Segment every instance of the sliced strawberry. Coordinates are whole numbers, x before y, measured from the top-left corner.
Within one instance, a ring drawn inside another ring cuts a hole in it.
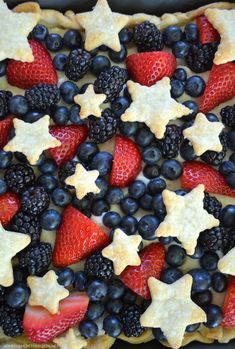
[[[6,76],[9,84],[24,89],[32,87],[34,85],[41,83],[53,84],[57,84],[58,79],[56,71],[53,65],[52,59],[49,53],[43,45],[37,41],[33,40],[28,40],[33,53],[34,59],[32,63],[12,60],[9,60],[7,67],[7,71]]]
[[[235,197],[235,190],[231,188],[227,185],[224,177],[214,168],[204,163],[197,161],[192,162],[183,162],[183,173],[181,177],[181,184],[182,188],[187,189],[191,189],[195,188],[199,184],[203,184],[205,187],[205,191],[207,192],[233,197]]]
[[[0,149],[2,149],[7,143],[9,139],[9,135],[10,131],[13,126],[13,117],[10,116],[5,119],[0,121]]]
[[[201,43],[203,44],[219,42],[220,40],[220,36],[218,32],[212,25],[208,20],[206,16],[203,15],[196,18],[196,23],[198,27],[199,31],[199,38]]]
[[[20,207],[20,202],[19,198],[16,194],[7,192],[1,196],[0,197],[0,221],[4,227],[8,224],[15,214],[16,214]]]
[[[235,63],[231,62],[225,64],[217,65],[214,64],[210,73],[208,81],[200,103],[199,110],[204,113],[206,113],[210,111],[220,104],[234,97],[235,95]]]
[[[114,157],[110,179],[110,185],[118,187],[125,187],[134,181],[137,176],[141,170],[141,154],[137,146],[131,139],[118,135],[117,134],[115,141]]]
[[[176,68],[176,58],[170,53],[162,51],[158,52],[149,52],[139,53],[133,54],[128,56],[126,60],[126,65],[129,72],[134,81],[138,82],[142,85],[150,86],[154,84],[161,79],[166,76],[171,78]]]
[[[224,303],[223,308],[223,320],[221,326],[227,328],[235,327],[235,277],[233,276],[229,276],[228,281],[228,287],[226,291],[226,294]]]
[[[165,257],[165,251],[163,245],[158,243],[154,243],[149,245],[143,249],[140,253],[141,265],[136,267],[130,266],[125,269],[120,276],[121,279],[126,286],[142,297],[146,299],[150,299],[151,297],[147,282],[150,276],[159,279],[162,269],[164,265]]]
[[[52,136],[53,136],[61,142],[61,146],[49,149],[49,152],[51,156],[56,162],[58,166],[61,166],[72,159],[76,154],[78,148],[80,144],[84,142],[88,134],[88,130],[86,125],[77,126],[75,125],[70,125],[68,126],[50,126],[50,132]]]
[[[107,234],[98,226],[94,222],[72,206],[70,205],[64,210],[61,224],[57,232],[55,245],[53,253],[53,264],[58,267],[63,267],[78,262],[83,259],[87,257],[93,253],[101,249],[109,244],[109,238]]]
[[[86,294],[73,293],[66,298],[61,301],[59,307],[59,312],[53,315],[49,311],[44,308],[40,306],[27,306],[24,315],[23,323],[23,327],[29,340],[35,343],[45,343],[50,341],[71,327],[77,326],[84,317],[88,307],[89,299]]]

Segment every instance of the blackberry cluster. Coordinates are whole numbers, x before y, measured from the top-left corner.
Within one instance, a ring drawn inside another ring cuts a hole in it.
[[[92,61],[92,58],[90,53],[80,48],[79,49],[75,49],[71,51],[67,59],[67,61],[65,67],[65,74],[68,78],[70,80],[77,81],[83,77],[87,72],[88,71]]]
[[[150,21],[146,21],[134,27],[133,40],[137,46],[138,52],[155,51],[159,51],[163,49],[163,39],[162,34],[155,24],[148,22]]]
[[[188,66],[193,72],[200,73],[210,70],[211,70],[213,63],[214,56],[218,45],[214,43],[203,44],[197,43],[199,44],[194,44],[190,46],[188,54],[186,57],[186,61]]]
[[[205,193],[204,202],[204,209],[207,210],[208,213],[213,215],[214,217],[218,219],[220,216],[221,211],[222,207],[222,205],[220,201],[215,197],[210,196],[208,193]]]
[[[8,115],[9,111],[8,103],[11,97],[12,97],[12,93],[9,91],[0,90],[0,119],[2,119]]]
[[[223,227],[217,227],[212,229],[206,230],[201,233],[199,237],[199,243],[205,250],[216,251],[220,250],[222,251],[226,250],[230,238],[228,233],[227,233]]]
[[[23,192],[21,200],[21,208],[23,212],[33,215],[37,215],[41,213],[49,207],[50,199],[49,195],[43,187],[32,187],[27,190],[27,191]]]
[[[30,247],[22,252],[20,256],[19,261],[20,266],[27,269],[30,275],[39,275],[39,276],[45,273],[48,269],[51,263],[52,257],[52,248],[51,244],[47,243],[40,242],[37,244],[31,245]]]
[[[73,175],[75,172],[76,164],[77,166],[78,162],[73,160],[68,162],[63,166],[64,167],[59,168],[58,175],[59,181],[62,186],[70,188],[68,187],[73,187],[68,185],[65,183],[66,178]]]
[[[17,193],[21,193],[25,190],[30,186],[34,185],[35,181],[35,175],[33,170],[31,167],[24,164],[13,164],[6,169],[4,176],[5,180],[10,191]]]
[[[128,78],[127,70],[119,67],[120,66],[112,66],[111,68],[101,72],[97,79],[95,80],[94,85],[94,89],[96,93],[102,93],[106,94],[107,97],[105,101],[106,102],[112,101],[118,96],[122,89]]]
[[[123,331],[126,336],[129,337],[139,337],[144,331],[144,327],[141,326],[140,321],[141,311],[139,306],[137,305],[130,305],[125,308],[121,313],[121,319],[123,327]]]
[[[175,158],[177,157],[179,153],[180,143],[182,142],[183,138],[182,131],[181,127],[180,127],[176,125],[168,125],[166,128],[165,135],[164,133],[164,138],[160,140],[157,141],[158,146],[161,151],[162,155],[162,157],[168,159]]]
[[[235,128],[235,104],[232,106],[227,106],[221,109],[220,113],[222,120],[222,121],[226,126],[230,127]]]
[[[226,155],[226,152],[228,148],[227,139],[227,134],[223,132],[220,135],[220,140],[223,147],[222,151],[220,152],[210,151],[206,151],[203,155],[202,153],[201,159],[208,164],[214,166],[219,166],[222,162]]]
[[[60,98],[60,93],[59,89],[57,85],[47,84],[38,84],[26,90],[25,95],[25,97],[27,101],[30,108],[30,109],[34,110],[45,111],[49,108],[53,107],[54,106],[59,102]]]
[[[7,305],[3,303],[0,306],[0,325],[5,335],[9,337],[13,337],[20,336],[23,332],[23,311],[18,309],[12,308]]]
[[[11,229],[14,231],[21,233],[30,235],[32,243],[37,242],[39,241],[41,232],[42,230],[39,220],[36,216],[30,215],[23,212],[20,212],[15,215],[11,224]]]
[[[224,246],[223,250],[224,254],[227,254],[231,249],[235,247],[235,229],[234,229],[227,231],[228,237],[227,245]]]
[[[84,272],[90,277],[96,277],[101,278],[107,280],[112,278],[114,274],[113,263],[108,259],[102,256],[101,252],[97,252],[87,259],[85,263]]]
[[[112,138],[115,134],[117,130],[118,124],[118,120],[115,116],[113,112],[109,107],[102,112],[102,116],[99,118],[92,116],[89,119],[89,138],[96,144],[105,142]]]

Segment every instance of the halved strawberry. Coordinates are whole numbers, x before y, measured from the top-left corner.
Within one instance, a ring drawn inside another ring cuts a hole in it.
[[[165,257],[165,251],[164,246],[158,243],[154,243],[150,245],[141,250],[140,255],[141,260],[141,265],[136,267],[134,266],[129,266],[124,270],[120,276],[121,279],[125,285],[139,295],[146,299],[150,299],[151,297],[147,281],[148,281],[149,277],[155,277],[159,280],[162,269],[164,265]]]
[[[61,146],[53,148],[48,150],[52,158],[54,159],[58,166],[61,166],[72,159],[76,154],[78,148],[80,144],[84,142],[87,137],[88,133],[88,129],[86,125],[77,126],[77,125],[62,126],[58,126],[54,125],[55,126],[50,126],[50,132],[52,136],[53,136],[61,142]]]
[[[131,139],[118,135],[117,134],[115,141],[114,158],[110,178],[110,185],[118,187],[125,187],[134,181],[137,176],[141,170],[141,154],[137,146]]]
[[[35,343],[45,343],[49,342],[60,334],[64,332],[71,327],[77,326],[84,317],[88,307],[89,299],[86,294],[73,293],[66,298],[60,301],[59,309],[58,313],[53,315],[49,311],[44,308],[40,306],[31,306],[27,305],[24,315],[23,323],[23,327],[29,340]]]
[[[109,238],[107,234],[97,225],[94,222],[72,206],[70,205],[66,207],[63,213],[62,221],[58,230],[57,231],[55,245],[53,253],[53,264],[58,267],[63,267],[78,262],[83,259],[87,257],[93,253],[101,249],[109,244]]]
[[[235,327],[235,277],[233,276],[229,276],[228,279],[228,287],[226,291],[226,294],[223,307],[223,320],[221,324],[222,327],[228,328]]]
[[[126,60],[126,65],[129,72],[134,81],[138,82],[142,85],[150,86],[154,84],[161,79],[166,76],[171,78],[176,68],[176,58],[170,53],[162,51],[158,52],[149,52],[139,53],[133,54],[128,56]]]
[[[0,121],[0,149],[2,149],[7,143],[9,139],[9,135],[10,131],[13,126],[13,116],[9,116],[5,119]]]
[[[203,15],[196,18],[196,23],[198,27],[199,31],[199,38],[201,43],[203,44],[219,42],[220,40],[220,36],[218,32],[212,25],[208,20],[206,16]]]
[[[19,198],[16,194],[8,192],[0,196],[0,221],[4,227],[5,226],[6,226],[17,212],[19,210],[20,206],[20,202]]]

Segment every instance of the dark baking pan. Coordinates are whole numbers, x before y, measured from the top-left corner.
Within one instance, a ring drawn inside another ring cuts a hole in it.
[[[217,0],[144,0],[108,0],[112,10],[130,14],[141,12],[158,15],[160,15],[166,12],[188,11],[196,8],[216,1]],[[38,2],[42,8],[51,8],[63,11],[70,9],[78,12],[89,11],[95,4],[97,0],[39,0]],[[142,349],[162,349],[167,347],[162,346],[159,342],[155,341],[140,345],[132,345],[122,341],[116,341],[116,342],[112,349],[131,349],[135,348]],[[228,344],[214,344],[206,345],[195,342],[183,347],[186,349],[235,349],[235,341],[233,341]],[[14,6],[25,1],[10,0],[6,0],[10,7]],[[230,2],[235,2],[235,0],[230,0]]]

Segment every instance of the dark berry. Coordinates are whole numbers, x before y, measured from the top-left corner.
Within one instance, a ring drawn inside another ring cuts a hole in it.
[[[60,92],[57,86],[58,85],[42,84],[38,84],[26,90],[25,95],[25,97],[27,101],[30,108],[30,109],[44,111],[54,106],[59,102],[60,98]]]
[[[205,307],[207,305],[211,303],[213,296],[212,297],[212,292],[209,290],[205,290],[205,291],[193,293],[192,295],[192,299],[197,305],[201,307]]]
[[[91,169],[95,169],[99,171],[100,176],[103,176],[107,174],[111,171],[111,169],[113,158],[112,154],[109,154],[111,153],[105,151],[101,151],[94,156],[91,163]]]
[[[110,211],[110,212],[105,213],[104,217],[103,218],[103,224],[108,227],[110,228],[114,228],[118,226],[119,225],[121,221],[121,217],[119,213]]]
[[[29,107],[31,107],[28,99],[23,96],[19,95],[16,95],[9,99],[9,112],[14,115],[22,117],[23,116],[29,111]],[[0,104],[1,102],[1,93],[0,95]],[[0,113],[1,115],[2,113],[2,112]],[[33,107],[32,109],[34,109]],[[35,109],[37,109],[36,107]]]
[[[182,120],[185,121],[189,121],[194,120],[197,114],[199,109],[197,103],[191,100],[188,100],[181,103],[191,110],[191,113],[188,115],[182,117]],[[191,126],[190,124],[189,128]]]
[[[121,97],[117,97],[113,102],[112,101],[111,108],[113,112],[116,117],[121,117],[121,116],[129,106],[130,104],[130,100],[125,97]]]
[[[32,36],[35,40],[40,41],[44,41],[46,37],[48,34],[48,29],[45,25],[39,24],[38,24],[33,28],[32,35]]]
[[[137,219],[133,216],[129,215],[122,217],[120,224],[120,226],[124,232],[128,235],[132,235],[136,233],[137,229],[138,223]]]
[[[228,174],[226,178],[226,182],[230,188],[235,189],[235,174],[234,172],[229,174]]]
[[[2,327],[2,329],[5,335],[9,337],[15,337],[20,336],[23,332],[23,316],[24,312],[20,309],[15,309],[5,304],[1,304],[0,307],[0,316],[1,318],[0,323]]]
[[[199,34],[198,28],[196,24],[194,23],[189,23],[187,24],[186,24],[184,33],[187,41],[190,42],[194,42],[198,40]]]
[[[43,117],[44,115],[44,113],[39,111],[31,111],[27,112],[23,117],[23,120],[28,123],[33,123],[37,121]]]
[[[138,225],[138,231],[144,240],[154,240],[156,239],[156,235],[155,232],[158,227],[160,223],[160,219],[153,215],[145,215],[139,220]]]
[[[60,90],[61,96],[65,102],[69,104],[74,103],[74,98],[79,92],[79,90],[76,84],[70,81],[64,81],[60,86]]]
[[[225,227],[229,228],[231,227],[235,227],[235,205],[228,205],[224,207],[221,212],[221,218],[220,216],[221,224]]]
[[[94,200],[91,207],[91,211],[94,216],[100,216],[104,213],[110,210],[110,206],[106,201],[102,199],[97,199],[99,200]]]
[[[232,106],[227,106],[221,109],[220,113],[222,120],[222,121],[226,126],[234,128],[235,126],[235,104]]]
[[[170,83],[171,85],[171,94],[172,98],[177,98],[181,96],[184,92],[185,86],[184,88],[184,83],[179,80],[173,79],[172,79]]]
[[[88,284],[87,289],[87,294],[91,301],[99,301],[106,297],[107,296],[108,288],[107,284],[103,281],[101,280],[95,279]]]
[[[103,143],[107,141],[113,137],[116,133],[118,124],[118,120],[115,116],[111,109],[108,108],[104,110],[103,109],[101,117],[97,118],[93,116],[89,116],[89,138],[95,143]]]
[[[152,330],[154,338],[158,341],[165,341],[166,339],[166,337],[160,328],[153,328]]]
[[[163,35],[164,42],[166,46],[171,46],[182,39],[182,32],[179,26],[178,26],[173,25],[169,26],[164,30]]]
[[[176,125],[167,125],[166,130],[163,138],[159,140],[158,141],[157,143],[162,155],[162,157],[167,159],[176,158],[179,153],[179,149],[180,145],[183,139],[182,131],[180,127]]]
[[[14,164],[10,166],[9,166],[5,172],[4,177],[7,185],[10,191],[17,193],[21,193],[25,190],[30,186],[32,186],[35,182],[35,176],[34,172],[32,168],[26,165],[22,164]]]
[[[227,245],[228,238],[228,234],[226,231],[223,227],[217,227],[212,229],[206,230],[202,232],[201,233],[199,237],[199,242],[202,247],[206,250],[213,251],[223,250]]]
[[[87,278],[86,274],[82,271],[79,271],[75,273],[74,278],[74,285],[75,289],[76,289],[81,292],[85,291],[87,283]]]
[[[118,63],[124,62],[125,58],[126,60],[127,54],[127,49],[125,45],[123,44],[121,44],[121,50],[117,52],[115,51],[110,49],[109,52],[109,57],[113,62]]]
[[[171,160],[165,160],[162,164],[161,169],[161,173],[164,178],[171,180],[175,180],[181,176],[182,172],[182,164],[178,161],[174,159],[169,159]]]
[[[126,43],[130,42],[133,36],[133,33],[129,28],[125,27],[119,32],[119,39],[121,43]]]
[[[151,179],[158,177],[160,173],[160,169],[158,165],[146,165],[143,170],[143,173],[146,178]]]
[[[99,318],[103,315],[105,309],[104,308],[104,304],[102,302],[98,301],[94,302],[90,302],[89,305],[88,309],[86,313],[86,315],[88,319],[93,321]]]
[[[111,314],[118,315],[122,309],[123,308],[123,304],[122,300],[118,299],[114,300],[110,300],[106,303],[105,307],[108,313]]]
[[[144,194],[146,190],[146,186],[145,183],[139,180],[137,180],[132,183],[132,185],[131,183],[128,189],[129,196],[135,199],[137,199],[141,198]]]
[[[43,187],[32,187],[22,193],[21,203],[21,207],[22,211],[31,214],[35,215],[39,214],[45,210],[49,207],[50,200],[49,196]]]
[[[89,257],[86,259],[85,264],[84,270],[86,274],[90,277],[96,277],[104,279],[108,279],[112,278],[114,273],[112,261],[102,256],[103,255],[99,252],[98,252]]]
[[[182,265],[185,261],[186,257],[186,252],[181,246],[177,245],[171,245],[168,249],[167,253],[166,254],[166,261],[170,266],[174,267],[178,267]]]
[[[208,120],[208,121],[213,122],[219,122],[220,121],[216,115],[212,113],[207,113],[206,116]]]
[[[5,59],[4,61],[0,61],[0,77],[2,77],[6,75],[6,72],[7,62]]]
[[[212,286],[214,290],[215,291],[219,293],[224,292],[227,288],[227,284],[228,284],[226,275],[220,272],[217,272],[212,275]]]
[[[181,145],[180,148],[180,154],[183,159],[187,161],[192,161],[196,159],[197,157],[197,155],[195,154],[193,146],[190,143],[186,138]]]
[[[165,189],[166,189],[166,183],[164,179],[160,178],[157,178],[150,180],[147,185],[147,192],[148,194],[153,195],[160,193]]]
[[[23,234],[27,234],[30,235],[32,244],[33,243],[39,241],[41,232],[42,230],[41,225],[37,216],[31,215],[22,212],[18,212],[14,217],[11,223],[11,228],[12,230]]]
[[[148,129],[150,128],[144,126],[144,127],[139,128],[139,129],[135,135],[135,140],[137,144],[141,147],[146,147],[154,140],[154,136],[152,132]]]
[[[138,129],[138,123],[136,122],[126,122],[120,121],[119,124],[119,130],[122,135],[127,137],[131,137],[135,135]]]
[[[58,277],[57,282],[61,285],[65,287],[69,287],[73,284],[74,280],[74,272],[71,268],[67,267],[67,268],[60,269],[56,271],[56,273]]]
[[[222,203],[215,197],[211,196],[207,193],[205,193],[204,202],[203,200],[204,205],[204,209],[206,209],[208,213],[214,215],[214,217],[218,219],[220,216],[221,211],[222,207]]]
[[[37,180],[37,185],[41,186],[42,187],[49,193],[51,193],[58,185],[57,178],[54,176],[50,174],[44,174],[40,176],[39,176]]]
[[[211,276],[208,271],[205,270],[200,268],[196,268],[189,271],[189,273],[193,278],[192,291],[197,292],[201,292],[205,291],[209,289],[211,285]]]
[[[145,148],[144,147],[142,154],[142,160],[148,165],[155,165],[161,158],[161,153],[160,149],[155,146],[149,146]]]
[[[233,162],[229,160],[226,160],[222,162],[219,167],[219,172],[224,176],[226,176],[233,172],[235,172],[235,163],[233,163]]]
[[[55,55],[53,59],[53,64],[56,70],[60,71],[64,71],[67,60],[67,55],[66,55],[62,53],[59,53]]]
[[[120,320],[117,316],[113,315],[108,315],[110,316],[105,317],[103,324],[103,328],[105,332],[108,336],[116,338],[117,337],[121,334],[122,330],[122,324]]]
[[[53,159],[47,158],[38,166],[38,167],[41,172],[45,174],[50,174],[54,173],[57,169],[57,165],[56,163]]]
[[[187,42],[183,41],[179,41],[175,43],[174,43],[172,47],[172,52],[176,58],[182,59],[188,56],[188,51],[189,53],[190,46]]]
[[[30,275],[41,275],[45,273],[48,269],[52,259],[52,248],[51,244],[47,243],[40,242],[31,246],[22,252],[19,259],[19,263],[22,267],[27,269]]]
[[[185,91],[189,96],[194,97],[198,97],[202,95],[204,91],[206,85],[205,82],[202,77],[196,75],[189,77],[186,82]]]
[[[78,81],[80,79],[86,74],[90,67],[92,58],[91,57],[90,53],[80,48],[79,49],[75,49],[71,51],[68,57],[65,67],[65,74],[67,78],[74,81]]]
[[[0,196],[4,194],[8,189],[6,181],[2,179],[0,179]]]
[[[185,330],[186,332],[191,333],[196,332],[199,328],[200,327],[200,323],[195,323],[197,324],[192,324],[187,326]]]
[[[69,119],[71,123],[71,124],[76,125],[81,125],[85,123],[85,122],[82,118],[81,120],[80,113],[80,106],[76,105],[72,105],[70,109],[69,115]]]
[[[42,213],[41,218],[40,216],[40,221],[42,228],[49,231],[57,229],[59,227],[61,220],[61,216],[59,212],[53,209],[49,209]]]
[[[55,124],[58,125],[66,125],[68,123],[69,117],[69,112],[68,108],[63,106],[58,106],[60,107],[56,107],[54,111],[53,110],[52,118]]]
[[[113,300],[119,299],[123,296],[125,291],[125,287],[123,283],[118,279],[114,279],[112,280],[111,280],[108,286],[108,297]]]
[[[12,101],[12,92],[8,91],[0,90],[0,119],[2,119],[9,114],[9,103],[8,105],[10,98]],[[14,110],[16,110],[19,108],[16,106],[17,107],[13,106],[15,107]],[[15,105],[15,102],[14,103]]]
[[[219,166],[222,162],[226,154],[228,143],[227,133],[222,132],[219,137],[223,148],[221,152],[210,151],[206,151],[203,155],[202,153],[201,159],[208,164],[212,165],[213,166]]]
[[[22,283],[16,283],[9,288],[8,288],[6,296],[5,294],[6,303],[12,308],[19,308],[23,307],[28,303],[28,299],[30,294],[29,289],[26,284]]]
[[[11,152],[5,152],[4,150],[0,150],[0,169],[6,169],[10,164],[13,156]]]
[[[167,284],[171,284],[178,280],[179,279],[183,276],[183,272],[176,268],[171,267],[167,268],[163,268],[160,279],[161,279],[161,281]]]
[[[163,41],[162,34],[155,24],[148,22],[150,21],[145,21],[140,24],[139,24],[134,27],[133,36],[133,40],[136,45],[139,52],[154,51],[161,51],[163,47]]]
[[[105,56],[101,55],[97,55],[92,61],[91,66],[91,71],[95,76],[99,76],[99,75],[101,72],[106,70],[110,68],[111,66],[110,60]]]
[[[75,169],[78,162],[73,160],[68,162],[63,166],[64,167],[59,168],[58,175],[59,180],[62,186],[67,186],[65,182],[66,178],[73,175],[75,173]]]
[[[227,141],[229,149],[231,149],[233,152],[235,149],[235,130],[231,130],[233,131],[229,131],[227,135],[228,137]]]
[[[158,194],[156,194],[152,199],[152,209],[153,209],[155,214],[160,218],[163,219],[166,213],[166,208],[164,204],[162,194],[160,193]]]
[[[140,321],[141,311],[139,306],[137,305],[130,305],[125,308],[121,313],[121,321],[123,326],[123,330],[124,334],[128,337],[139,337],[143,333],[145,329],[141,326]]]
[[[185,69],[181,68],[177,68],[174,73],[173,78],[183,82],[186,81],[187,77],[187,73]]]
[[[78,157],[83,163],[88,164],[90,163],[94,156],[98,153],[99,149],[97,145],[91,142],[85,142],[81,144],[78,149],[77,154]]]
[[[138,202],[134,199],[130,197],[124,197],[120,202],[120,206],[122,211],[126,214],[128,215],[132,215],[138,211],[139,207]]]
[[[220,307],[216,305],[212,304],[210,304],[204,308],[204,312],[205,311],[207,316],[207,320],[204,324],[206,327],[211,328],[215,328],[219,327],[221,323],[223,318],[222,313],[222,311]]]
[[[97,186],[100,190],[100,192],[96,194],[93,195],[94,199],[103,199],[105,196],[108,190],[109,186],[109,185],[106,179],[102,178],[103,177],[98,177],[96,181],[96,184]]]
[[[214,56],[217,49],[218,44],[212,43],[203,44],[197,43],[199,44],[194,44],[189,47],[189,51],[186,58],[186,62],[188,66],[193,72],[198,73],[207,72],[205,71],[211,70],[213,63]]]
[[[52,192],[51,199],[52,197],[52,202],[57,206],[62,207],[67,206],[72,200],[72,195],[70,191],[68,189],[64,188],[57,188]]]
[[[55,33],[50,33],[46,36],[45,40],[45,44],[48,50],[52,51],[53,52],[57,52],[61,50],[63,46],[63,40],[61,36],[59,34]]]
[[[98,327],[96,323],[90,320],[83,320],[79,325],[79,330],[82,336],[88,339],[90,339],[95,338],[98,334]]]
[[[206,251],[202,257],[201,256],[200,263],[201,267],[208,271],[213,271],[217,269],[217,266],[219,259],[218,255],[215,252],[211,251]]]
[[[70,49],[74,49],[80,47],[82,43],[82,37],[79,31],[70,29],[71,30],[66,31],[63,37],[63,41],[65,46]]]

